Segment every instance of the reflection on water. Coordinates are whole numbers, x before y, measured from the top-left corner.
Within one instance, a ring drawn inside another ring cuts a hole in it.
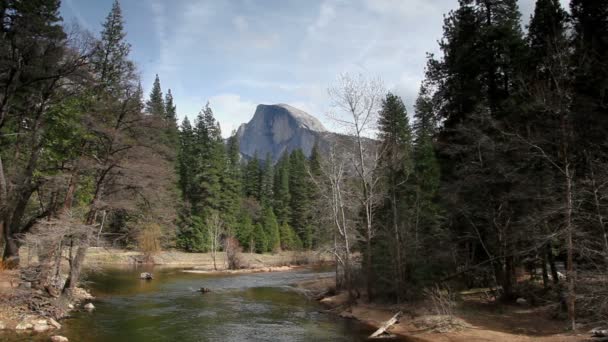
[[[64,329],[60,332],[73,341],[178,341],[182,342],[191,341],[360,341],[370,334],[370,330],[354,321],[342,319],[320,312],[322,308],[315,302],[309,300],[288,285],[295,282],[331,274],[308,271],[265,273],[238,275],[208,275],[185,273],[177,269],[154,270],[155,279],[151,281],[138,280],[138,276],[142,269],[111,269],[90,277],[90,286],[94,295],[98,297],[95,312],[77,312],[72,319],[64,321]],[[212,292],[203,295],[195,290],[201,287],[211,288]],[[9,341],[31,340],[22,334],[21,338],[12,337]]]

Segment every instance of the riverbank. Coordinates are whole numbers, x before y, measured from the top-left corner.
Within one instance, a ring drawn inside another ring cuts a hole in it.
[[[284,252],[273,254],[265,254],[243,253],[239,255],[240,270],[229,270],[225,252],[218,252],[214,263],[212,253],[188,253],[176,251],[163,251],[151,257],[152,264],[143,264],[144,256],[139,252],[120,249],[93,247],[88,250],[84,266],[91,271],[107,267],[120,267],[130,265],[157,266],[172,268],[188,268],[188,273],[213,274],[221,273],[232,274],[289,271],[306,265],[323,264],[332,261],[331,255],[309,252]],[[24,274],[36,268],[37,260],[35,256],[29,256],[26,247],[20,250],[21,262],[19,270],[0,270],[0,330],[17,331],[24,333],[40,333],[47,334],[61,328],[59,320],[70,315],[70,311],[83,309],[83,305],[95,299],[85,289],[78,289],[71,298],[48,293],[47,291],[32,288],[32,284]]]
[[[239,268],[244,269],[261,269],[271,267],[305,265],[327,263],[333,262],[333,256],[327,253],[323,253],[303,251],[284,251],[279,253],[267,254],[245,253],[239,253]],[[155,265],[182,267],[192,267],[198,270],[228,270],[228,261],[225,252],[217,252],[215,263],[214,262],[212,253],[189,253],[178,251],[163,251],[155,254],[151,258],[151,263]],[[93,247],[88,249],[85,265],[92,267],[97,266],[114,265],[142,264],[144,260],[143,254],[139,252],[121,249],[98,247]]]
[[[342,317],[354,319],[377,329],[398,312],[404,313],[399,321],[387,331],[408,341],[433,342],[475,342],[479,341],[516,342],[538,341],[545,342],[575,342],[588,340],[590,335],[582,332],[588,330],[582,329],[580,334],[565,332],[566,322],[551,318],[551,308],[500,304],[486,301],[479,297],[470,297],[458,302],[451,317],[433,314],[433,305],[427,301],[398,305],[390,304],[367,304],[364,299],[358,299],[355,305],[347,306],[347,293],[335,293],[335,280],[332,276],[298,283],[296,286],[306,292],[325,306],[332,312]]]
[[[90,303],[94,298],[89,292],[81,288],[76,288],[70,298],[63,296],[55,296],[41,290],[32,288],[30,283],[25,279],[22,270],[0,270],[0,331],[14,331],[24,335],[41,334],[51,335],[61,330],[62,326],[59,321],[69,315],[71,311],[83,309],[84,305]]]

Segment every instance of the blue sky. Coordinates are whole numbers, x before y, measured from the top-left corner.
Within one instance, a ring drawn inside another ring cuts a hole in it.
[[[362,73],[382,79],[387,89],[401,96],[410,109],[422,79],[427,52],[437,52],[437,41],[442,35],[443,14],[458,6],[456,0],[162,0],[120,0],[126,24],[127,39],[132,45],[132,58],[137,62],[146,94],[151,87],[155,74],[159,74],[163,91],[172,90],[180,117],[194,118],[208,100],[211,104],[225,136],[252,117],[257,103],[287,103],[304,110],[317,117],[330,129],[335,128],[325,116],[331,106],[326,91],[340,73]],[[66,22],[75,22],[97,35],[114,0],[63,0],[61,11]],[[530,16],[534,0],[519,0],[524,19]]]

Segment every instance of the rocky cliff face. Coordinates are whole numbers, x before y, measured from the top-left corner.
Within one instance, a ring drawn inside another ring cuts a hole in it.
[[[237,132],[240,143],[240,151],[247,158],[253,157],[256,152],[259,158],[264,159],[268,153],[276,161],[285,152],[289,152],[299,148],[308,156],[317,140],[321,145],[325,145],[325,137],[329,134],[319,120],[305,112],[285,104],[276,104],[274,105],[258,105],[252,120],[248,123],[241,125]]]

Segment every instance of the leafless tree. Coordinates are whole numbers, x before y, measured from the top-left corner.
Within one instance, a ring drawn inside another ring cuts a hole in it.
[[[366,252],[365,269],[368,300],[372,300],[372,284],[373,280],[372,261],[372,240],[375,234],[374,215],[374,209],[379,197],[377,190],[380,178],[375,171],[379,163],[381,154],[381,146],[373,142],[369,139],[375,132],[377,128],[377,116],[385,90],[383,84],[379,79],[369,78],[361,74],[355,76],[344,74],[338,78],[337,84],[329,89],[329,94],[333,102],[334,111],[329,115],[333,120],[344,128],[346,132],[353,137],[350,165],[358,182],[360,187],[356,193],[361,209],[364,213],[364,235]]]
[[[221,239],[222,235],[224,232],[224,223],[220,216],[218,212],[214,211],[206,218],[206,224],[210,235],[211,247],[211,252],[214,266],[214,270],[217,270],[217,265],[216,261],[217,257],[217,253],[220,247]]]

